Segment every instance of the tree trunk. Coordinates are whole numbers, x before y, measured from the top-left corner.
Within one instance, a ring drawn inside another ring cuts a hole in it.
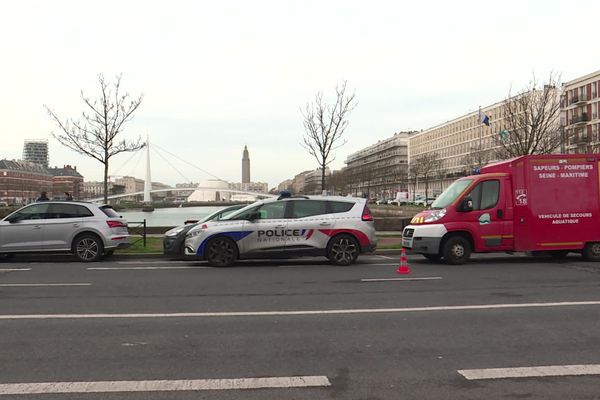
[[[108,202],[108,164],[107,160],[104,164],[104,204],[107,204]]]
[[[322,180],[321,187],[321,194],[324,195],[325,193],[325,187],[326,183],[325,178],[325,164],[322,164],[321,167],[322,170],[321,175]]]

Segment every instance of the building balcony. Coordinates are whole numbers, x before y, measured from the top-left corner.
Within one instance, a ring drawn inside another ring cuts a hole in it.
[[[572,138],[571,137],[570,144],[575,145],[581,145],[590,144],[591,142],[590,138],[587,136],[576,136]]]
[[[570,124],[574,125],[583,124],[587,123],[589,120],[587,113],[583,113],[582,115],[572,117]]]
[[[586,103],[588,100],[587,96],[575,96],[569,99],[569,105],[573,105]]]

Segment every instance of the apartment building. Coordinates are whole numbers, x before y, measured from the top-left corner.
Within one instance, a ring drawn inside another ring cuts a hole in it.
[[[561,99],[561,124],[566,141],[566,145],[563,151],[570,153],[600,153],[600,98],[599,94],[600,86],[600,71],[595,72],[564,83]]]
[[[374,144],[349,155],[345,162],[346,166],[343,171],[353,194],[374,197],[381,197],[390,198],[395,196],[396,192],[406,189],[408,184],[408,154],[409,138],[418,132],[399,132],[388,138],[381,140]]]
[[[424,193],[425,185],[429,185],[429,193],[437,194],[444,189],[458,177],[467,175],[472,173],[473,159],[477,154],[481,154],[481,159],[486,163],[494,160],[497,146],[493,136],[498,135],[506,128],[504,124],[504,100],[474,111],[444,123],[410,136],[409,141],[409,164],[415,163],[422,156],[437,153],[441,162],[439,171],[431,177],[431,181],[427,184],[417,179],[415,191]],[[482,122],[483,117],[488,117],[488,125]]]

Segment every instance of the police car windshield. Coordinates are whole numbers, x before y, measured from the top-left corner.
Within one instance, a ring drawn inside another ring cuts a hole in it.
[[[246,212],[260,204],[262,203],[260,202],[255,202],[231,213],[231,214],[224,216],[220,218],[221,221],[226,220],[235,220],[244,219],[243,216],[245,216]]]
[[[454,202],[457,198],[473,180],[471,179],[462,179],[456,181],[449,186],[431,205],[431,209],[442,209],[448,206]]]

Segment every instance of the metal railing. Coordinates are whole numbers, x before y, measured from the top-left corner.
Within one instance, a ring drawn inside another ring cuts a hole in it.
[[[143,241],[143,247],[146,247],[147,229],[146,218],[142,221],[136,221],[128,222],[128,229],[130,234],[140,235],[141,236],[129,244],[132,245],[140,241]]]

